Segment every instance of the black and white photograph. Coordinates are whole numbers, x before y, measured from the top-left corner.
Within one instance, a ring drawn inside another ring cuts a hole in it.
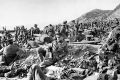
[[[0,80],[120,80],[120,40],[120,0],[0,0]]]

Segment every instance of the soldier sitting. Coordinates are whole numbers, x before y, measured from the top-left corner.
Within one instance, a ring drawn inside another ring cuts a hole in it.
[[[50,78],[47,78],[42,71],[43,69],[49,66],[54,64],[58,61],[60,60],[68,54],[68,52],[67,43],[63,41],[65,40],[61,37],[61,35],[60,34],[56,34],[56,39],[57,40],[53,41],[52,46],[52,52],[51,50],[52,54],[52,58],[49,59],[44,61],[39,65],[34,65],[32,66],[30,71],[28,75],[28,80],[34,80],[34,78],[38,78],[37,79],[39,78],[39,80],[41,79],[44,80],[50,80]]]
[[[8,45],[0,50],[0,54],[2,55],[2,59],[1,59],[3,63],[1,64],[5,65],[9,65],[12,61],[13,62],[15,58],[17,58],[18,55],[17,54],[18,51],[20,50],[19,47],[13,44],[13,40],[11,39],[6,41],[8,42]]]

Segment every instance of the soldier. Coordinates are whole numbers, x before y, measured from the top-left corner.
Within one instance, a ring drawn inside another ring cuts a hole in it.
[[[107,45],[109,50],[115,52],[117,52],[119,48],[120,34],[120,30],[119,21],[118,23],[116,19],[116,23],[115,26],[112,27],[113,30],[112,30],[108,36],[107,41]]]
[[[6,44],[7,36],[7,32],[5,32],[7,31],[3,32],[1,40],[2,46],[3,47],[4,47],[8,44]]]
[[[23,31],[21,31],[18,37],[19,42],[22,43],[24,39]]]
[[[51,49],[52,57],[52,58],[46,61],[45,61],[42,63],[41,64],[42,67],[46,67],[51,65],[55,63],[67,55],[68,51],[67,42],[64,41],[64,39],[60,33],[57,33],[56,36],[56,40],[52,42],[52,47],[51,45],[52,51]]]
[[[9,65],[17,56],[17,52],[21,49],[17,48],[19,47],[13,44],[13,40],[11,39],[6,41],[8,42],[8,46],[5,47],[0,50],[0,54],[4,56],[2,57],[3,59],[1,60],[5,60],[1,62],[4,62],[3,65]]]
[[[84,31],[80,30],[79,29],[78,34],[76,37],[76,40],[74,40],[79,42],[83,40],[84,38],[85,40],[85,35],[82,34],[82,32]]]
[[[40,29],[39,29],[37,24],[34,24],[34,29],[35,27],[34,34],[39,34],[40,33]]]
[[[34,80],[34,78],[39,79],[46,80],[50,80],[50,78],[46,77],[43,72],[42,70],[44,70],[44,68],[45,68],[56,63],[56,62],[60,60],[68,54],[68,49],[67,44],[64,40],[61,34],[59,33],[56,34],[56,39],[54,42],[53,40],[52,47],[51,46],[52,50],[51,51],[53,56],[51,56],[53,57],[49,59],[44,61],[39,65],[34,65],[31,67],[29,72],[28,75],[27,79],[30,80]]]
[[[42,68],[41,69],[39,65],[36,65],[36,64],[32,65],[32,67],[30,68],[29,73],[27,74],[27,79],[26,80],[52,80],[52,79],[49,78],[49,77],[48,77],[44,73]],[[54,80],[54,79],[53,80]]]

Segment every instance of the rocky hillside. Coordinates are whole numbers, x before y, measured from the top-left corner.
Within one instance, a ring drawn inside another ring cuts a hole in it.
[[[89,22],[97,20],[100,20],[107,16],[111,11],[112,10],[105,10],[95,9],[91,11],[80,17],[76,19],[79,23],[84,22]]]
[[[108,20],[116,18],[120,18],[120,3],[115,9],[111,10],[105,10],[95,9],[87,13],[76,19],[75,20],[76,22],[81,23],[86,22],[90,22],[98,20],[106,20],[107,19]],[[71,23],[71,22],[70,21],[70,23]]]
[[[108,15],[107,19],[109,19],[120,18],[120,3],[115,9],[111,11],[112,12]]]

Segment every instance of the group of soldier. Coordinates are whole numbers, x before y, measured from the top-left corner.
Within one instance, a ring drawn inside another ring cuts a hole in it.
[[[102,38],[103,36],[106,37],[108,31],[112,31],[110,30],[113,29],[113,32],[110,33],[108,37],[108,41],[107,39],[106,42],[105,49],[107,45],[107,47],[111,52],[116,53],[116,48],[118,48],[119,37],[118,33],[116,33],[114,32],[116,31],[112,28],[115,27],[115,29],[118,27],[119,22],[118,19],[115,19],[112,23],[111,21],[105,22],[92,22],[91,24],[89,23],[76,23],[74,19],[72,22],[72,25],[71,25],[65,21],[64,20],[63,24],[53,25],[51,24],[45,27],[43,31],[40,30],[37,26],[37,24],[33,25],[35,26],[28,30],[24,26],[20,27],[19,26],[14,29],[15,30],[15,34],[14,36],[9,32],[5,29],[4,28],[3,34],[1,38],[1,48],[0,53],[2,56],[0,57],[1,59],[0,65],[6,65],[8,66],[16,60],[19,59],[20,52],[22,52],[23,45],[25,45],[25,48],[30,50],[31,49],[36,49],[36,50],[39,55],[41,62],[39,65],[35,65],[31,66],[28,76],[28,80],[36,80],[40,78],[41,78],[44,80],[50,80],[43,74],[42,69],[44,70],[47,67],[54,64],[63,58],[69,53],[68,48],[68,44],[67,39],[70,41],[83,41],[81,40],[85,39],[85,34],[83,34],[86,29],[88,30],[92,30],[88,33],[86,34],[90,35],[94,35],[92,36],[95,37]],[[35,37],[34,34],[38,34],[42,35],[45,34],[48,36],[43,39],[43,40],[44,41],[39,43],[35,41]],[[112,36],[116,37],[114,39],[113,37],[111,41],[111,36],[114,37]],[[107,65],[108,61],[104,59],[106,63]],[[112,48],[110,48],[111,46],[111,44],[113,44]],[[22,43],[22,47],[20,46]],[[118,30],[119,28],[117,29]],[[44,46],[46,47],[43,47]]]
[[[30,49],[35,49],[40,58],[41,64],[40,63],[39,67],[45,68],[56,63],[58,61],[64,57],[68,54],[67,41],[66,43],[65,38],[63,34],[59,32],[55,32],[54,35],[54,36],[50,34],[51,35],[46,34],[49,35],[43,39],[43,42],[36,42],[35,39],[35,35],[33,34],[37,34],[41,35],[40,32],[40,31],[36,24],[33,26],[36,28],[32,28],[29,30],[27,30],[24,26],[20,27],[16,27],[15,30],[15,35],[11,35],[11,33],[6,30],[5,29],[1,38],[1,45],[0,56],[1,54],[0,59],[0,65],[3,66],[9,66],[15,62],[17,59],[18,61],[22,52],[22,54],[24,53],[23,48],[25,49],[32,50]],[[29,77],[30,79],[27,80],[34,80],[34,75],[30,74]]]

